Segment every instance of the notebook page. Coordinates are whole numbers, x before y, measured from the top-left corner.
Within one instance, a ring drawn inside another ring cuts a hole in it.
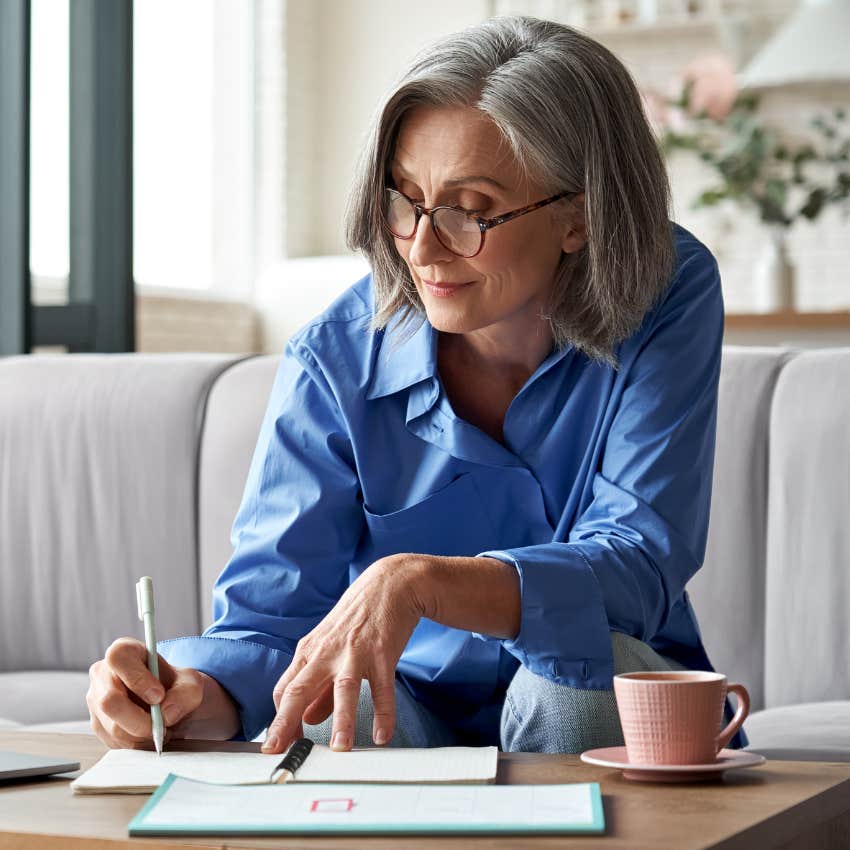
[[[324,745],[316,745],[296,775],[296,782],[354,782],[483,783],[495,781],[498,750],[494,747],[453,747],[422,749],[388,749],[374,748],[335,753]],[[149,750],[111,749],[91,768],[70,784],[75,793],[149,793],[161,784],[169,773],[199,781],[221,784],[245,784],[266,783],[283,756],[258,753],[165,751],[161,756]]]
[[[271,772],[281,760],[281,756],[257,753],[164,751],[160,757],[153,751],[126,749],[111,749],[95,765],[72,782],[71,786],[75,793],[148,793],[160,785],[169,773],[204,782],[227,784],[244,784],[268,782]]]
[[[295,782],[369,782],[392,783],[408,782],[415,783],[486,783],[495,781],[499,749],[491,747],[390,748],[366,748],[344,753],[335,752],[323,745],[315,745],[305,762],[295,775]]]

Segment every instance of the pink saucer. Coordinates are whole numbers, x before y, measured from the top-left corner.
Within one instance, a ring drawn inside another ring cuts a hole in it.
[[[730,749],[721,749],[715,763],[686,765],[669,765],[629,764],[625,745],[588,750],[582,753],[580,757],[583,762],[595,765],[622,769],[624,778],[640,781],[663,782],[686,782],[701,781],[720,778],[725,770],[757,766],[765,763],[765,757],[757,753]]]

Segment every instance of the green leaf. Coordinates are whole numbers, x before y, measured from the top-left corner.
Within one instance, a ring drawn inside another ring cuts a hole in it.
[[[773,178],[768,180],[765,186],[765,195],[777,208],[784,209],[787,198],[787,186],[785,181]]]
[[[810,220],[815,219],[823,209],[826,198],[826,191],[822,188],[818,187],[811,192],[806,202],[800,209],[800,214]]]
[[[755,112],[759,102],[759,97],[755,94],[740,94],[734,102],[733,108],[744,112],[753,113]]]
[[[696,208],[715,205],[728,197],[727,191],[723,188],[714,188],[712,189],[704,190],[696,199],[693,206]]]
[[[674,105],[686,111],[687,111],[690,105],[691,94],[694,84],[694,80],[688,80],[683,87],[682,91],[678,99],[674,101]]]

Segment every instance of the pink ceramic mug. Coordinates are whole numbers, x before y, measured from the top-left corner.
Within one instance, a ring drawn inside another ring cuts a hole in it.
[[[715,762],[719,751],[728,743],[747,717],[750,705],[749,693],[742,684],[727,684],[726,677],[719,673],[683,670],[679,671],[647,671],[614,675],[614,690],[629,762],[633,764],[707,764]],[[721,732],[724,703],[728,691],[738,696],[738,706],[733,718]]]

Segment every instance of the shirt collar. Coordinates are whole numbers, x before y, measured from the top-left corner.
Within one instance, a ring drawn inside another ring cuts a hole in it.
[[[423,315],[415,313],[407,324],[399,315],[393,316],[381,336],[375,363],[366,396],[369,400],[390,395],[413,386],[423,381],[437,378],[437,348],[438,334]],[[568,345],[550,353],[543,361],[529,380],[530,385],[575,349]]]
[[[392,318],[381,337],[369,386],[366,395],[367,399],[373,399],[393,394],[428,379],[436,378],[437,371],[437,334],[426,318],[420,314],[414,314],[408,323],[403,322],[400,315]]]

